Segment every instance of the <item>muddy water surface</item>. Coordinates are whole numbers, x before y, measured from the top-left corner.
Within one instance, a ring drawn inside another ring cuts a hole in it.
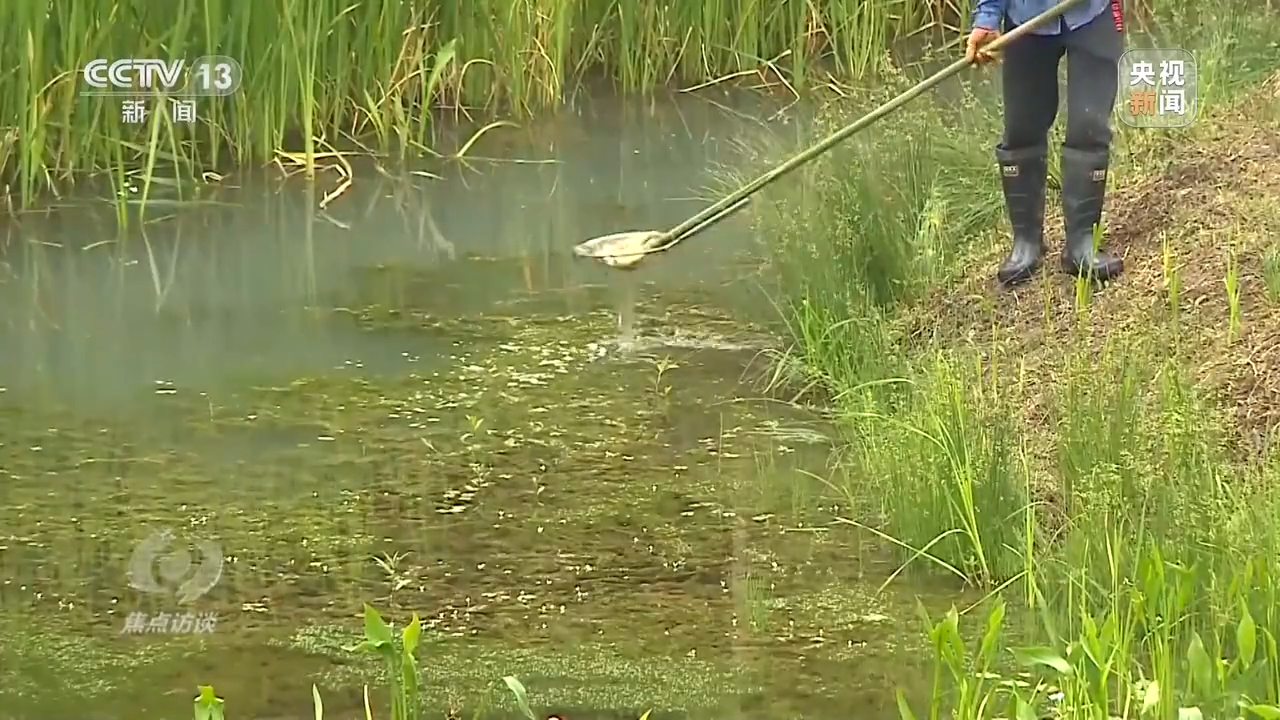
[[[741,228],[717,229],[638,272],[635,342],[618,348],[617,303],[628,294],[604,270],[571,259],[571,244],[594,234],[667,225],[696,209],[707,166],[730,159],[744,119],[691,99],[654,108],[600,107],[507,137],[485,151],[505,161],[452,170],[448,179],[371,174],[321,213],[315,192],[245,176],[200,192],[219,204],[177,207],[170,219],[120,234],[110,207],[94,199],[9,229],[0,288],[0,569],[0,718],[188,718],[195,685],[213,683],[233,717],[308,717],[312,682],[338,717],[355,717],[362,685],[379,682],[379,667],[347,649],[359,639],[361,603],[370,602],[398,623],[417,612],[428,625],[422,656],[428,704],[436,711],[489,704],[497,715],[510,709],[497,679],[514,674],[527,682],[536,706],[582,717],[626,717],[652,707],[656,717],[893,718],[893,690],[924,678],[915,601],[948,605],[953,595],[900,584],[875,592],[891,568],[876,548],[828,523],[841,506],[822,482],[830,451],[821,422],[762,399],[753,374],[772,342]]]

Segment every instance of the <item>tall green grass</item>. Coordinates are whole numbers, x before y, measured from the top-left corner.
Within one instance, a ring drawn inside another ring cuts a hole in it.
[[[873,76],[882,69],[895,42],[923,37],[954,42],[973,5],[967,0],[898,0],[852,3],[841,0],[720,0],[665,2],[654,0],[479,0],[465,3],[316,0],[242,4],[219,0],[182,0],[161,4],[132,0],[88,0],[72,3],[17,0],[0,5],[0,171],[16,201],[29,205],[40,192],[63,185],[83,174],[158,157],[162,166],[179,165],[179,176],[199,177],[214,166],[272,161],[280,150],[307,156],[306,172],[315,172],[315,158],[346,138],[363,151],[400,156],[432,155],[432,109],[491,117],[524,114],[556,106],[601,78],[626,91],[643,91],[671,83],[697,87],[733,80],[800,91],[815,84]],[[196,128],[122,124],[118,98],[78,96],[83,65],[96,58],[150,57],[192,60],[207,53],[234,57],[244,69],[243,86],[234,97],[201,101]],[[1147,0],[1134,6],[1139,15],[1175,0]]]
[[[8,138],[20,151],[8,153],[4,174],[17,178],[23,202],[28,204],[37,192],[88,171],[146,164],[182,165],[182,176],[197,176],[210,166],[231,162],[268,161],[281,149],[302,150],[314,161],[317,143],[332,144],[344,136],[373,135],[389,145],[393,126],[401,143],[425,152],[431,145],[430,118],[419,99],[435,96],[448,73],[455,72],[455,45],[427,34],[428,13],[405,3],[303,3],[286,0],[280,5],[234,5],[217,0],[157,5],[133,2],[70,3],[17,2],[0,7],[0,68],[0,115],[11,129]],[[206,54],[230,55],[244,68],[243,86],[234,97],[201,99],[196,126],[174,125],[166,112],[152,112],[149,122],[137,127],[122,122],[120,98],[83,95],[82,67],[94,58],[157,58],[191,60]],[[300,148],[289,135],[301,135]]]
[[[15,0],[0,8],[0,170],[24,204],[39,192],[87,172],[152,158],[196,177],[214,165],[270,161],[280,150],[306,155],[310,172],[316,156],[347,137],[371,152],[431,154],[431,110],[437,108],[486,113],[523,113],[560,104],[592,78],[607,77],[627,91],[645,90],[668,82],[697,83],[742,76],[801,86],[812,63],[848,76],[859,76],[881,65],[889,41],[968,13],[967,3],[902,0],[886,3],[732,0],[677,2],[590,0],[481,0],[465,3],[318,0],[241,4],[218,0],[184,0],[160,4],[131,0],[89,0],[73,3]],[[154,58],[192,60],[207,53],[233,57],[243,66],[243,85],[233,98],[201,100],[196,128],[176,127],[159,117],[141,128],[121,123],[119,98],[82,96],[81,68],[93,58]]]
[[[767,190],[763,201],[754,203],[751,221],[757,234],[764,239],[769,265],[768,282],[794,345],[780,364],[780,379],[802,390],[820,388],[844,402],[872,396],[880,399],[900,395],[904,340],[887,320],[902,304],[916,301],[948,278],[980,232],[997,223],[1003,210],[996,186],[989,182],[990,149],[972,139],[991,131],[997,122],[990,105],[966,89],[954,105],[943,107],[925,101],[813,162],[797,174],[798,179]],[[856,103],[842,98],[818,111],[812,130],[814,137],[828,134],[908,83],[904,78],[891,75],[877,92]],[[770,165],[786,157],[794,148],[771,141],[746,145],[743,152],[752,166]],[[742,183],[741,173],[731,169],[719,184],[736,187]],[[945,112],[946,126],[938,121]]]
[[[989,600],[928,622],[926,629],[937,653],[937,685],[926,708],[900,700],[901,717],[958,718],[1280,718],[1280,585],[1280,453],[1243,452],[1229,411],[1195,385],[1175,334],[1148,327],[1118,327],[1100,336],[1088,286],[1072,294],[1053,291],[1054,276],[1024,292],[1044,295],[1043,327],[1028,326],[1017,350],[933,324],[989,313],[988,303],[1007,300],[952,281],[973,274],[963,263],[993,263],[1006,238],[990,146],[999,135],[996,119],[965,98],[960,104],[923,104],[823,159],[750,212],[770,262],[768,279],[792,347],[779,357],[777,383],[821,396],[846,439],[833,485],[859,513],[840,520],[878,537],[899,554],[902,572],[937,572],[984,589]],[[1230,122],[1240,122],[1239,105],[1276,62],[1274,19],[1242,4],[1223,8],[1212,25],[1189,7],[1172,5],[1151,21],[1197,53],[1210,123],[1216,106]],[[1161,166],[1172,143],[1196,142],[1195,127],[1164,137],[1124,130],[1116,156],[1120,176],[1131,158]],[[1250,322],[1233,260],[1223,281],[1232,310],[1222,321],[1223,336]],[[1270,271],[1262,259],[1261,281],[1247,291],[1266,298]],[[818,124],[841,124],[854,112],[824,112]],[[757,161],[788,150],[774,147]]]

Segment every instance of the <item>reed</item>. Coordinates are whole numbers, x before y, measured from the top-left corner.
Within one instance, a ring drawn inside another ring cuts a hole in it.
[[[270,161],[281,150],[313,156],[344,138],[361,138],[363,147],[376,153],[430,154],[432,108],[522,114],[559,104],[593,78],[608,78],[625,91],[641,91],[671,82],[698,83],[745,75],[800,85],[814,62],[851,77],[877,68],[890,40],[968,13],[967,2],[903,0],[888,2],[713,0],[708,2],[488,0],[464,3],[316,0],[237,5],[226,0],[181,0],[161,5],[134,0],[96,0],[51,4],[42,0],[17,0],[0,6],[0,161],[12,193],[28,204],[41,191],[101,169],[158,160],[196,175],[216,165]],[[84,96],[81,69],[92,59],[150,58],[191,60],[210,53],[233,57],[244,69],[242,88],[229,99],[201,99],[193,127],[123,123],[119,98]]]

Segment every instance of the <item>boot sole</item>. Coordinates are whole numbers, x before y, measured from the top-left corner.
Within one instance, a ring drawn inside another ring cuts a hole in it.
[[[1114,270],[1107,272],[1100,272],[1083,268],[1071,262],[1064,260],[1061,264],[1061,268],[1064,273],[1079,278],[1087,278],[1099,283],[1104,283],[1109,282],[1119,277],[1123,274],[1124,269],[1122,264],[1118,264]]]
[[[996,278],[999,285],[1006,288],[1012,287],[1026,282],[1034,278],[1041,268],[1041,264],[1039,263],[1016,272],[1007,273],[997,272]]]

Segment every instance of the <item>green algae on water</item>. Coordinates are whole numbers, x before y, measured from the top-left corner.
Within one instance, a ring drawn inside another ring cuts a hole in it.
[[[760,688],[742,684],[740,669],[731,664],[702,660],[695,655],[675,657],[646,656],[597,642],[522,647],[518,641],[496,641],[435,635],[424,639],[423,687],[426,701],[442,708],[455,698],[485,698],[494,689],[496,679],[510,674],[527,681],[537,705],[607,708],[650,708],[675,710],[717,706],[732,692],[758,692]],[[354,654],[350,649],[359,641],[356,630],[333,626],[317,626],[300,629],[288,642],[288,647],[340,661],[323,678],[332,687],[351,687],[385,682],[385,668],[377,662]],[[494,697],[505,708],[509,702],[503,697]]]

